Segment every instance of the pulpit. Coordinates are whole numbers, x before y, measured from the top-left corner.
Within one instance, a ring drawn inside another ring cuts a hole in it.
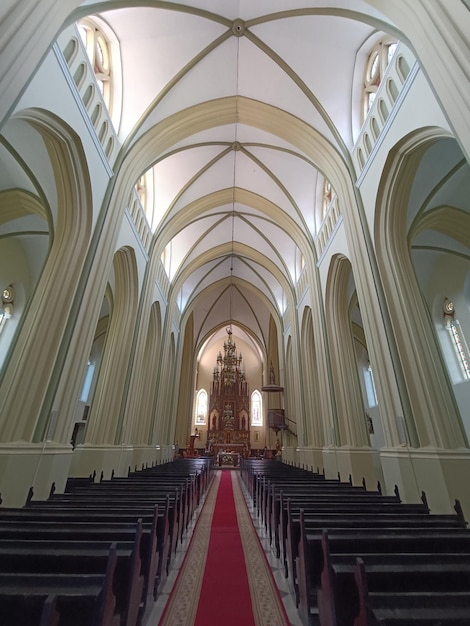
[[[195,440],[199,438],[199,434],[195,433],[197,434],[194,434],[190,435],[190,440],[189,445],[188,456],[192,457],[196,456],[195,447]]]

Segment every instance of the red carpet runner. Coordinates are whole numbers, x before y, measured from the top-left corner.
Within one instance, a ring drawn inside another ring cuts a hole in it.
[[[219,471],[216,476],[200,515],[187,553],[167,606],[160,622],[160,626],[271,626],[286,626],[288,622],[265,556],[255,531],[240,488],[238,473],[234,471]]]

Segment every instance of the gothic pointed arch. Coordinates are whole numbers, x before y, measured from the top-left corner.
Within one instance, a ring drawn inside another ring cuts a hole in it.
[[[192,312],[188,317],[187,321],[184,327],[184,332],[181,350],[182,354],[187,355],[181,361],[181,376],[175,420],[175,439],[181,446],[186,445],[186,440],[191,428],[191,417],[193,413],[193,399],[192,394],[185,393],[187,389],[194,389],[195,383],[194,378],[194,374],[196,367],[196,356],[193,352],[194,348],[194,316]]]
[[[303,314],[301,333],[301,343],[304,348],[302,352],[304,389],[305,401],[305,426],[304,430],[306,434],[306,445],[315,446],[322,446],[325,441],[321,412],[320,398],[318,376],[318,367],[312,315],[312,311],[310,307],[305,307]]]
[[[55,390],[50,384],[62,371],[67,348],[62,339],[70,330],[69,312],[73,304],[88,246],[92,222],[92,203],[90,178],[81,141],[73,129],[53,115],[40,109],[29,109],[17,114],[9,124],[13,124],[17,132],[12,134],[8,127],[7,134],[15,144],[14,149],[27,150],[30,142],[36,149],[28,149],[29,169],[36,167],[47,158],[49,165],[48,174],[40,181],[35,182],[42,206],[41,213],[47,216],[49,227],[47,257],[28,300],[20,332],[16,335],[10,357],[1,381],[3,411],[8,415],[5,431],[0,434],[0,439],[5,441],[18,439],[40,441],[46,435]],[[54,322],[55,333],[49,333],[51,320]],[[61,297],[56,297],[59,288]]]
[[[147,330],[141,375],[139,376],[140,384],[137,393],[140,400],[136,409],[136,418],[132,423],[133,433],[132,440],[141,444],[145,444],[150,443],[150,433],[155,401],[157,376],[159,367],[159,357],[161,346],[161,310],[159,302],[154,302],[151,307]]]
[[[113,262],[114,298],[114,307],[110,323],[101,367],[96,392],[90,414],[89,423],[86,435],[87,442],[94,444],[121,444],[126,442],[130,436],[130,425],[123,420],[122,409],[126,386],[127,366],[132,345],[132,340],[136,315],[138,294],[137,268],[134,249],[125,247],[116,252]]]
[[[409,443],[415,447],[432,446],[439,448],[467,447],[467,439],[431,321],[430,312],[424,296],[425,285],[420,283],[416,254],[412,252],[409,230],[410,223],[415,220],[427,219],[426,214],[431,206],[426,200],[432,192],[430,185],[434,186],[437,178],[444,177],[447,166],[441,155],[448,153],[449,143],[449,133],[437,128],[423,128],[405,137],[389,154],[377,195],[375,234],[378,264],[397,345],[399,363],[395,363],[395,368],[402,368],[409,410],[405,415],[406,433]]]
[[[366,419],[358,377],[352,332],[352,323],[349,315],[351,298],[355,292],[354,279],[351,265],[348,259],[342,255],[335,255],[331,262],[328,275],[325,300],[326,306],[326,325],[328,330],[329,342],[332,358],[332,370],[335,392],[338,421],[337,425],[340,445],[363,446],[371,445],[367,435]]]

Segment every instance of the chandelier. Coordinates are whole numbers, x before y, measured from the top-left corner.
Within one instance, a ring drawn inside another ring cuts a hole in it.
[[[236,345],[232,338],[232,327],[230,326],[226,328],[228,338],[224,343],[224,355],[219,351],[217,358],[217,367],[214,368],[214,380],[220,380],[226,387],[234,384],[238,381],[243,381],[245,378],[245,373],[242,369],[242,354],[237,354]]]

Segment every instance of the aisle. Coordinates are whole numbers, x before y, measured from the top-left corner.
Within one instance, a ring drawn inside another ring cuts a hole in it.
[[[218,471],[198,519],[191,541],[160,622],[160,626],[207,626],[222,624],[226,626],[285,626],[290,623],[287,618],[262,547],[257,536],[240,487],[238,471]]]

